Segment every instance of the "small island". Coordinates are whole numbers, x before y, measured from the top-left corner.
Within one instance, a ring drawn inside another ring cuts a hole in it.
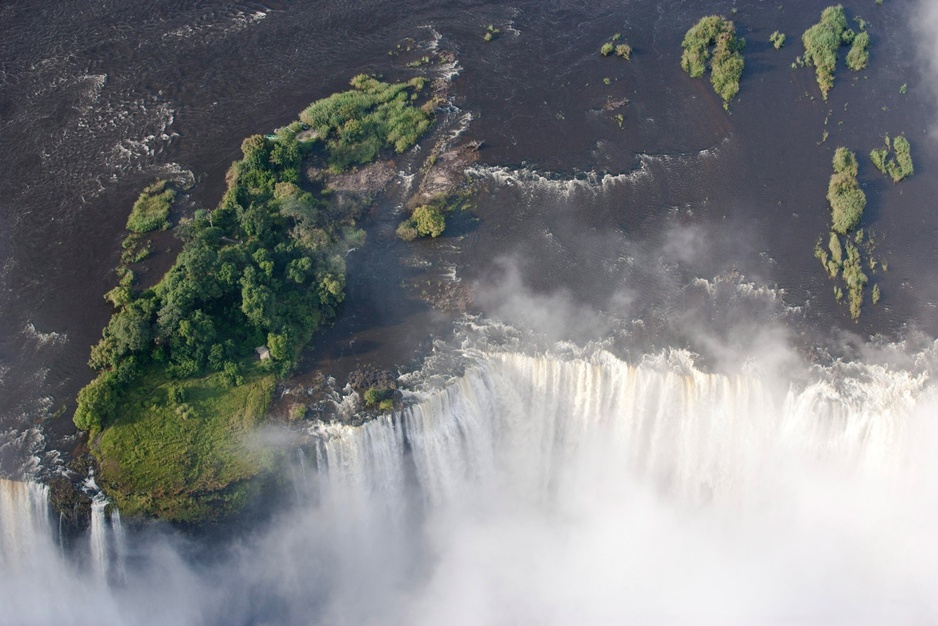
[[[870,154],[871,160],[878,170],[892,179],[894,183],[898,183],[914,174],[914,168],[911,153],[911,146],[908,140],[901,135],[892,140],[886,135],[884,141],[884,147],[872,150]]]
[[[93,347],[89,364],[100,373],[79,394],[74,423],[89,434],[89,449],[98,466],[97,480],[125,514],[155,516],[178,522],[206,521],[237,510],[244,504],[274,460],[270,451],[251,444],[249,435],[264,420],[277,380],[293,371],[300,352],[318,330],[333,320],[344,298],[346,252],[363,241],[358,204],[329,204],[329,190],[306,170],[336,174],[373,161],[382,151],[402,152],[412,147],[433,122],[434,100],[423,96],[424,78],[390,84],[362,74],[351,81],[351,89],[310,104],[297,121],[269,136],[253,135],[242,142],[242,158],[233,163],[227,174],[227,190],[216,210],[198,210],[174,228],[185,244],[174,265],[155,286],[138,288],[131,267],[139,255],[126,253],[119,270],[120,284],[106,296],[116,307],[99,343]],[[161,181],[145,190],[131,212],[127,250],[136,250],[140,234],[169,226],[168,215],[177,190]],[[419,226],[433,235],[440,226],[420,218]]]
[[[817,242],[814,253],[831,279],[841,278],[847,291],[847,299],[851,318],[855,321],[859,320],[864,297],[864,289],[869,282],[869,276],[863,271],[864,263],[863,248],[868,256],[866,263],[870,271],[876,271],[877,263],[872,256],[873,242],[864,235],[863,229],[858,229],[867,201],[866,196],[860,187],[857,178],[859,167],[855,154],[845,147],[838,147],[832,159],[834,172],[830,178],[827,198],[831,208],[832,224],[827,246],[823,248],[821,239]],[[834,289],[835,300],[841,301],[844,296],[843,287],[836,285]],[[879,286],[874,284],[871,303],[876,304],[880,298]]]
[[[865,29],[867,22],[860,20],[861,32],[858,34],[847,26],[847,20],[842,5],[830,6],[823,10],[820,20],[803,33],[802,40],[805,50],[803,57],[799,57],[796,63],[815,67],[816,77],[823,99],[827,100],[829,92],[833,87],[839,49],[843,46],[852,46],[846,57],[847,66],[854,71],[860,71],[868,66],[870,38]]]
[[[729,103],[739,92],[739,83],[745,64],[741,53],[745,45],[745,39],[737,38],[734,23],[720,16],[712,15],[700,19],[685,35],[682,45],[684,51],[681,60],[681,67],[693,78],[701,77],[709,66],[714,91],[723,99],[725,109],[729,109]]]

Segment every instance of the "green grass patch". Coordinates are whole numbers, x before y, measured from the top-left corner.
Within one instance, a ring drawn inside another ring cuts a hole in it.
[[[195,521],[215,517],[237,508],[246,493],[246,481],[270,466],[272,453],[247,443],[247,437],[264,417],[275,385],[274,375],[257,372],[246,375],[243,384],[230,388],[222,374],[216,373],[200,378],[172,381],[160,369],[150,368],[123,396],[113,423],[106,426],[92,448],[100,464],[99,480],[127,515],[151,515],[174,521]]]
[[[169,227],[168,215],[176,194],[167,181],[163,180],[153,184],[143,190],[133,206],[132,210],[127,222],[126,229],[134,233],[144,233],[156,230],[163,230]]]
[[[745,39],[737,38],[734,23],[719,16],[713,15],[702,18],[688,30],[682,43],[683,50],[681,62],[681,66],[693,79],[703,75],[709,65],[711,73],[711,82],[716,93],[720,95],[724,102],[724,108],[728,109],[729,102],[739,92],[739,83],[744,66],[744,60],[741,53],[745,45]]]

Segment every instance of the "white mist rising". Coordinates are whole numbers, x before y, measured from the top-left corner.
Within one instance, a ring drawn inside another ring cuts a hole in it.
[[[126,548],[118,548],[113,523],[107,540],[112,556],[122,549],[132,555],[124,581],[100,579],[91,564],[62,559],[46,531],[24,535],[46,546],[24,564],[11,561],[6,540],[1,576],[2,623],[41,621],[137,624],[515,624],[830,624],[933,623],[938,617],[933,590],[938,577],[938,466],[934,419],[938,405],[926,376],[874,366],[855,366],[846,371],[816,370],[813,383],[790,388],[754,374],[729,376],[699,372],[687,352],[673,351],[629,365],[602,351],[583,358],[477,351],[465,373],[403,412],[359,427],[320,426],[317,465],[295,473],[302,503],[276,516],[271,524],[209,565],[185,560],[172,540],[130,537]],[[43,528],[22,488],[4,486],[3,502],[17,501],[19,529],[27,518]]]

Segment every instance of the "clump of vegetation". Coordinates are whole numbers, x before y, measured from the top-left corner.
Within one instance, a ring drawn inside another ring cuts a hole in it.
[[[847,287],[847,295],[851,318],[856,321],[859,318],[861,310],[863,298],[863,290],[868,282],[868,278],[862,269],[862,263],[859,251],[849,240],[846,244],[846,257],[843,263],[842,275]]]
[[[715,91],[721,96],[724,102],[724,108],[728,109],[729,102],[739,92],[739,82],[744,66],[744,61],[741,53],[745,45],[745,39],[737,38],[733,22],[716,15],[703,18],[686,33],[682,45],[684,50],[681,61],[681,66],[693,79],[702,76],[709,65],[711,73],[711,81]]]
[[[841,146],[835,152],[833,163],[834,172],[829,183],[828,197],[832,210],[832,229],[826,249],[819,238],[815,246],[814,255],[821,262],[830,278],[835,279],[839,276],[844,280],[851,318],[856,321],[860,316],[863,300],[863,290],[870,280],[863,270],[863,261],[860,248],[864,243],[864,230],[860,229],[850,236],[859,224],[866,202],[865,194],[859,187],[856,177],[858,173],[858,163],[854,153]],[[839,284],[835,289],[835,297],[839,302],[845,295]],[[875,271],[878,262],[870,256],[868,264],[871,271]],[[878,287],[874,289],[873,303],[879,302],[880,294]],[[867,254],[871,254],[874,243],[869,239],[866,243]]]
[[[499,35],[501,31],[492,24],[488,24],[485,28],[483,36],[484,41],[489,42],[491,41]]]
[[[851,48],[846,57],[846,63],[849,68],[854,71],[859,71],[868,67],[870,36],[866,31],[861,31],[854,39]]]
[[[244,500],[248,479],[266,468],[265,457],[258,451],[246,453],[240,447],[242,438],[265,413],[276,378],[288,374],[315,332],[333,319],[344,298],[345,274],[344,256],[350,246],[359,244],[364,233],[355,227],[354,216],[330,216],[322,198],[300,186],[299,173],[304,157],[335,166],[373,158],[382,147],[403,151],[429,126],[430,116],[415,105],[418,83],[385,84],[366,77],[355,77],[352,90],[315,103],[302,114],[313,129],[298,121],[270,136],[252,135],[242,143],[243,158],[232,165],[226,178],[229,187],[215,211],[200,210],[176,228],[185,245],[173,266],[153,289],[135,290],[133,272],[124,265],[119,268],[120,285],[107,294],[115,310],[88,362],[99,375],[80,392],[73,422],[96,442],[91,451],[99,459],[101,483],[125,511],[182,520],[204,518],[208,509],[219,511]],[[266,344],[271,358],[260,362],[254,348]],[[312,129],[319,137],[301,142],[297,136]],[[140,238],[129,237],[125,249],[135,251]]]
[[[621,39],[621,33],[616,33],[610,40],[602,45],[600,50],[601,56],[609,56],[615,53],[615,55],[626,60],[630,60],[633,49],[627,42],[618,43]]]
[[[887,135],[885,139],[885,147],[872,150],[870,154],[871,162],[883,173],[891,177],[895,184],[914,174],[914,168],[911,156],[911,146],[907,139],[900,135],[893,140]],[[890,155],[891,150],[895,155]]]
[[[419,236],[423,236],[438,237],[445,231],[445,218],[441,211],[436,207],[428,205],[423,205],[416,208],[413,212],[411,218],[414,223]]]
[[[845,234],[853,229],[858,225],[866,204],[866,195],[860,188],[856,177],[858,172],[858,164],[854,153],[843,147],[836,149],[833,161],[834,173],[830,179],[827,197],[832,209],[832,225],[835,232]]]
[[[430,127],[431,114],[413,104],[425,83],[423,78],[415,78],[408,82],[387,84],[365,75],[358,75],[351,82],[352,90],[335,94],[312,104],[300,114],[300,120],[314,130],[320,139],[326,142],[329,154],[329,162],[334,170],[342,170],[352,165],[367,163],[374,159],[383,147],[401,153],[414,145],[419,137]]]
[[[853,44],[846,63],[852,70],[858,71],[866,67],[868,62],[869,35],[863,31],[858,35],[848,27],[846,18],[842,5],[829,6],[822,12],[820,21],[803,33],[802,38],[806,53],[795,62],[799,65],[815,66],[817,80],[823,99],[827,99],[828,94],[834,83],[834,77],[839,49],[843,46]]]
[[[160,180],[144,189],[134,204],[126,225],[127,230],[137,234],[158,230],[164,230],[170,226],[168,216],[173,202],[176,196],[176,192],[166,180]]]
[[[786,40],[786,35],[779,31],[774,31],[770,36],[770,41],[773,45],[776,50],[778,50],[782,48]]]
[[[419,233],[413,218],[408,218],[400,223],[396,230],[396,235],[401,239],[409,242],[419,237]]]
[[[383,411],[388,411],[393,410],[394,406],[393,394],[395,389],[382,387],[371,387],[364,392],[363,397],[366,407]]]
[[[400,223],[396,231],[397,236],[404,241],[412,241],[420,237],[429,237],[433,238],[441,236],[446,228],[446,214],[453,211],[466,208],[467,194],[447,192],[438,195],[425,204],[417,206],[413,209],[409,218]]]

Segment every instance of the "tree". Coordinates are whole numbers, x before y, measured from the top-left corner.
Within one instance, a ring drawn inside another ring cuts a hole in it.
[[[78,429],[88,431],[96,431],[101,429],[103,416],[112,415],[117,406],[118,396],[118,388],[114,374],[110,372],[104,372],[78,392],[76,413],[72,419]]]
[[[419,236],[426,236],[437,237],[443,233],[445,229],[445,218],[441,212],[434,207],[424,205],[416,208],[412,214],[412,218],[416,226]]]

